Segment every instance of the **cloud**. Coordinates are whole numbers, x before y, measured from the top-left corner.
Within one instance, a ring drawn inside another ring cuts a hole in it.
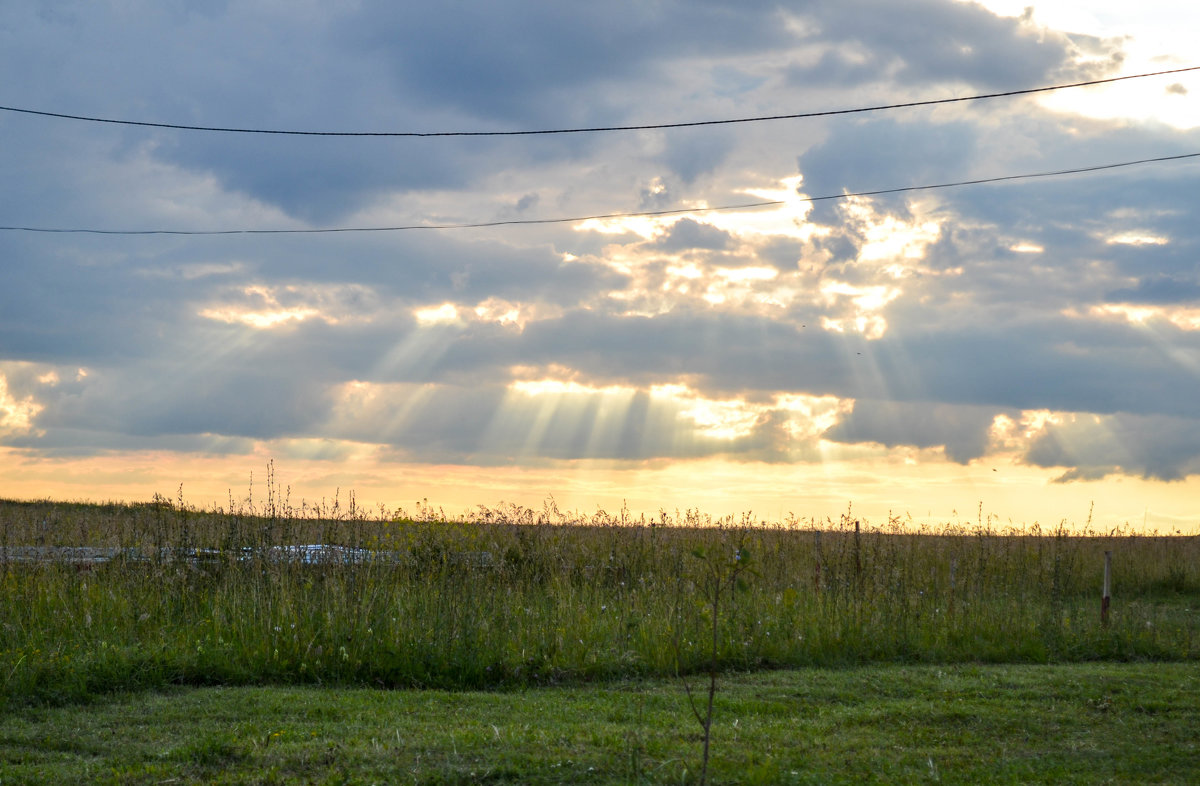
[[[804,176],[804,193],[820,197],[850,192],[870,191],[909,185],[929,185],[954,181],[967,172],[977,152],[977,133],[966,123],[903,122],[888,117],[863,121],[843,121],[825,143],[812,148],[797,158],[798,169]],[[832,224],[838,222],[844,203],[817,203],[813,219]],[[882,203],[902,211],[907,200],[905,196],[882,197]],[[902,149],[905,155],[895,154]]]
[[[935,404],[858,400],[848,417],[823,434],[825,439],[847,443],[875,442],[889,447],[905,445],[923,448],[941,446],[950,460],[963,464],[985,455],[989,446],[989,431],[998,412],[991,407],[954,406]]]
[[[466,116],[512,122],[561,125],[566,118],[577,124],[616,119],[616,107],[605,99],[604,86],[657,75],[661,66],[674,60],[766,51],[786,45],[790,37],[773,10],[774,3],[747,3],[736,7],[720,2],[683,3],[676,1],[651,5],[623,0],[603,6],[571,5],[538,1],[503,7],[482,1],[463,13],[447,14],[442,8],[400,9],[386,2],[364,2],[338,26],[345,47],[364,52],[377,59],[398,88],[425,103],[450,107]]]
[[[1094,480],[1118,473],[1171,481],[1200,473],[1200,419],[1134,415],[1120,413],[1101,417],[1085,415],[1072,416],[1060,423],[1049,423],[1043,432],[1029,447],[1024,456],[1025,461],[1036,466],[1067,468],[1058,481]]]
[[[712,225],[699,222],[689,218],[684,218],[672,225],[669,231],[652,246],[667,253],[693,249],[722,250],[730,246],[731,238],[728,233]]]
[[[1111,291],[1105,294],[1106,302],[1114,303],[1165,304],[1194,303],[1200,300],[1200,280],[1159,274],[1138,279],[1136,285]]]
[[[553,137],[406,139],[256,137],[101,126],[1,114],[0,177],[21,186],[0,191],[4,223],[65,227],[236,228],[445,224],[680,209],[778,198],[787,204],[749,211],[463,230],[296,236],[110,237],[0,233],[0,429],[5,443],[50,456],[139,449],[237,454],[264,442],[295,444],[299,455],[342,455],[347,444],[375,446],[405,460],[518,465],[587,459],[634,462],[715,456],[798,463],[862,451],[942,447],[950,462],[968,463],[998,450],[988,432],[996,414],[1045,409],[1067,414],[1029,444],[1024,460],[1080,478],[1122,473],[1165,479],[1192,474],[1200,336],[1188,311],[1200,300],[1191,163],[804,205],[795,190],[814,196],[1050,170],[1196,150],[1197,132],[1047,109],[1033,99],[1004,100],[818,120]],[[958,2],[623,2],[607,6],[534,2],[403,8],[373,0],[350,7],[315,4],[184,7],[151,3],[6,6],[0,13],[0,69],[27,76],[12,85],[11,103],[61,111],[211,125],[358,130],[521,129],[744,117],[1020,88],[1114,72],[1121,43],[1069,34]]]
[[[958,81],[995,89],[1045,82],[1051,78],[1091,75],[1120,63],[1117,44],[1083,36],[1073,36],[1037,27],[1024,18],[998,16],[975,3],[947,3],[936,0],[922,0],[900,4],[879,0],[826,0],[806,6],[800,17],[813,20],[812,40],[839,43],[841,50],[826,51],[813,69],[797,68],[791,77],[798,82],[832,79],[835,84],[851,84],[886,75],[889,79],[904,85],[926,85]],[[1095,66],[1076,63],[1082,53],[1107,57]]]

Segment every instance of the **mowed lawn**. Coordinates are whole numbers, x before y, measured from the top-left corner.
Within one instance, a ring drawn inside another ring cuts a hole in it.
[[[502,691],[392,690],[312,686],[183,688],[101,697],[75,706],[14,708],[0,720],[0,783],[210,783],[457,783],[602,784],[695,782],[702,738],[679,679],[659,678]],[[1200,783],[1200,665],[1144,662],[1041,665],[868,666],[843,669],[805,669],[725,675],[718,686],[709,777],[712,783]]]

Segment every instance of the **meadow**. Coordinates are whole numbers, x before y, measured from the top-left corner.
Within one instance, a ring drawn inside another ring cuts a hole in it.
[[[696,784],[699,745],[677,679],[632,679],[601,683],[478,691],[399,690],[318,686],[179,687],[143,693],[122,693],[67,707],[30,706],[0,716],[0,782],[27,784],[343,784]],[[1192,663],[1092,663],[1045,665],[869,666],[724,674],[717,699],[709,782],[750,786],[857,784],[1195,784],[1200,752],[1200,672]]]
[[[554,507],[483,509],[458,521],[425,506],[401,514],[335,502],[296,508],[270,484],[265,499],[203,510],[164,497],[134,505],[4,501],[0,507],[0,704],[10,708],[73,703],[117,692],[184,686],[311,685],[464,690],[571,684],[782,668],[903,664],[1035,664],[1098,661],[1195,661],[1200,653],[1200,536],[1001,528],[988,519],[929,527],[898,519],[873,524],[846,514],[837,520],[764,523],[750,518],[714,520],[692,511],[637,519],[625,514],[566,515]],[[338,558],[306,559],[282,548],[301,544],[339,545]],[[1106,621],[1100,620],[1104,552],[1112,552],[1112,604]],[[82,559],[78,546],[108,559]]]

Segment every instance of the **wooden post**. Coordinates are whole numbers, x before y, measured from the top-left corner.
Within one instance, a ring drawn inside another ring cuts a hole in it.
[[[1104,553],[1104,564],[1103,587],[1101,606],[1101,620],[1102,626],[1107,627],[1109,623],[1110,593],[1111,585],[1111,565],[1112,551],[1107,549]]]
[[[821,533],[818,529],[814,534],[815,546],[814,577],[814,591],[819,594],[821,590],[822,568]]]

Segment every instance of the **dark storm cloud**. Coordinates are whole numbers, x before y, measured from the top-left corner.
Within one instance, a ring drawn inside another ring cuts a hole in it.
[[[264,35],[277,47],[312,47],[290,70],[257,68],[259,57],[233,52],[226,63],[229,78],[243,72],[246,80],[225,86],[244,107],[241,116],[262,117],[264,106],[272,111],[259,125],[317,128],[429,131],[486,127],[508,128],[625,122],[637,105],[603,92],[631,78],[648,79],[659,66],[679,57],[745,52],[785,44],[788,38],[768,13],[749,13],[720,4],[618,8],[538,2],[514,6],[480,3],[456,13],[444,7],[401,8],[388,3],[366,3],[332,20],[327,36],[302,28],[300,42],[283,38],[294,25],[288,22]],[[229,188],[282,207],[290,214],[312,222],[336,221],[382,193],[433,188],[465,189],[485,174],[544,161],[577,158],[603,141],[593,137],[545,138],[532,145],[519,140],[374,140],[252,139],[173,134],[161,147],[160,155],[195,170],[213,172]],[[717,165],[731,143],[712,133],[696,135],[690,145],[669,148],[664,157],[671,169],[687,182]],[[197,98],[211,110],[219,100],[210,81]],[[325,98],[337,94],[333,107]]]
[[[928,334],[888,336],[873,348],[881,375],[881,386],[893,396],[907,400],[935,394],[939,401],[1027,409],[1044,409],[1106,413],[1125,411],[1170,414],[1193,417],[1200,415],[1200,405],[1194,397],[1180,393],[1195,384],[1195,369],[1180,363],[1169,348],[1172,344],[1185,354],[1200,350],[1200,335],[1172,329],[1166,336],[1151,336],[1130,325],[1050,316],[1035,320],[962,327]]]
[[[184,282],[144,278],[135,272],[142,261],[130,254],[109,252],[96,245],[89,250],[68,247],[35,236],[10,234],[0,236],[4,286],[0,286],[0,355],[4,359],[78,363],[109,362],[161,352],[164,333],[176,320],[185,288]]]
[[[1067,470],[1058,480],[1063,481],[1096,479],[1119,473],[1163,480],[1178,480],[1190,474],[1200,473],[1200,420],[1120,414],[1100,418],[1079,416],[1060,424],[1050,424],[1029,448],[1023,459],[1034,466],[1063,468]]]
[[[1055,318],[1012,324],[966,325],[927,334],[897,327],[882,340],[871,342],[752,319],[669,316],[652,319],[602,319],[579,315],[555,325],[540,326],[521,341],[524,359],[574,363],[604,379],[642,380],[672,374],[697,376],[702,390],[714,396],[751,390],[796,390],[854,398],[929,401],[1000,408],[1106,412],[1131,411],[1200,416],[1200,403],[1185,391],[1194,390],[1194,370],[1181,365],[1152,338],[1130,326],[1115,324],[1098,327],[1087,322]],[[1200,351],[1200,337],[1178,331],[1174,339],[1192,352]]]
[[[345,14],[331,10],[279,16],[260,9],[238,8],[200,18],[164,8],[114,15],[82,5],[59,17],[27,19],[26,39],[72,44],[61,53],[28,53],[38,59],[61,54],[69,68],[97,83],[91,95],[105,98],[102,112],[83,89],[57,99],[107,115],[130,115],[169,122],[349,130],[373,129],[434,130],[500,120],[501,127],[629,122],[646,115],[646,109],[628,101],[621,84],[672,78],[664,69],[681,60],[781,51],[798,43],[773,5],[671,4],[591,7],[541,3],[512,7],[483,3],[449,15],[442,6],[416,10],[371,2]],[[128,140],[154,139],[158,156],[197,172],[215,174],[226,188],[278,206],[294,216],[316,223],[335,221],[384,193],[433,187],[464,188],[486,172],[552,158],[574,158],[601,141],[589,138],[539,139],[536,144],[486,139],[436,144],[428,140],[331,140],[128,130]],[[1011,20],[1001,20],[977,8],[950,3],[923,3],[919,8],[817,6],[804,10],[819,20],[822,39],[934,59],[929,64],[908,66],[919,75],[945,70],[947,56],[933,53],[990,42],[966,62],[1021,64],[1020,85],[1035,82],[1053,65],[1068,62],[1071,54],[1057,39],[1041,41]],[[673,132],[662,161],[685,183],[718,166],[735,141],[721,128]],[[276,58],[278,51],[303,52],[304,57]],[[983,71],[959,77],[984,80]],[[987,58],[995,50],[1004,50],[1005,58]],[[157,63],[153,72],[145,73],[146,60]],[[442,127],[418,127],[432,119]]]
[[[68,13],[19,16],[13,52],[47,64],[44,74],[66,69],[80,77],[74,86],[29,84],[29,103],[170,122],[217,125],[334,130],[386,129],[427,131],[492,125],[501,128],[661,121],[670,104],[629,102],[628,84],[649,98],[678,81],[677,64],[694,60],[718,64],[691,70],[678,87],[701,96],[761,89],[763,79],[746,76],[732,83],[722,59],[787,51],[804,38],[782,23],[784,11],[775,4],[674,3],[589,6],[538,2],[510,7],[478,2],[453,13],[438,5],[419,9],[369,2],[347,12],[316,7],[281,15],[269,9],[241,5],[199,16],[167,6],[133,6],[120,13],[87,5],[73,6]],[[310,223],[333,223],[384,194],[431,188],[466,189],[483,174],[610,149],[600,137],[540,138],[534,140],[361,140],[242,136],[129,129],[118,133],[133,146],[150,142],[161,159],[219,179],[226,189],[264,201]],[[810,5],[799,14],[817,20],[821,41],[914,59],[900,72],[924,80],[933,74],[987,83],[996,69],[1021,86],[1043,81],[1048,71],[1071,62],[1072,52],[1059,37],[1042,35],[970,5],[930,1],[914,6],[868,3]],[[660,161],[685,184],[717,167],[738,142],[726,128],[672,131]],[[100,129],[77,129],[83,139]]]
[[[767,241],[760,246],[757,252],[759,259],[782,271],[787,272],[795,270],[807,251],[804,243],[790,238],[776,238]]]
[[[317,374],[303,374],[303,366],[281,364],[271,356],[271,341],[231,354],[154,361],[111,369],[93,370],[77,392],[48,391],[40,396],[46,403],[46,410],[38,417],[38,427],[53,431],[60,428],[102,431],[144,437],[167,435],[208,434],[253,438],[267,438],[303,435],[312,424],[324,418],[329,408],[329,390]]]
[[[953,180],[969,167],[975,152],[977,134],[965,123],[934,124],[927,122],[907,122],[886,117],[864,121],[841,121],[829,140],[805,153],[798,159],[798,168],[804,175],[803,191],[810,196],[823,196],[916,184],[932,184]],[[836,203],[818,204],[815,219],[819,220],[838,207]],[[894,197],[888,201],[903,206],[904,198]],[[897,151],[905,151],[903,156],[896,155]]]
[[[0,288],[0,348],[4,359],[91,364],[154,356],[168,348],[204,342],[195,332],[196,315],[203,308],[227,305],[263,307],[241,293],[244,288],[269,283],[283,307],[337,305],[339,318],[384,319],[373,311],[384,301],[390,309],[434,305],[448,300],[473,305],[490,297],[570,306],[599,292],[622,287],[627,279],[603,266],[566,261],[546,247],[524,249],[445,236],[408,237],[336,244],[297,240],[233,242],[218,237],[193,242],[147,239],[115,244],[111,238],[65,240],[59,236],[0,234],[5,286]],[[394,328],[385,322],[363,337],[352,329],[323,334],[353,356],[362,346],[396,339]],[[305,338],[320,334],[315,324],[292,334],[297,360],[310,348]],[[353,283],[355,289],[338,296],[338,286]],[[211,274],[191,273],[213,265]],[[236,261],[214,266],[212,259]],[[370,293],[369,301],[356,301]]]
[[[672,134],[670,139],[659,159],[686,187],[702,176],[709,175],[720,168],[738,144],[734,135],[727,130],[704,128],[700,129],[682,129]]]
[[[372,0],[342,20],[339,30],[348,47],[371,54],[405,94],[417,97],[422,103],[450,107],[465,115],[523,124],[535,121],[578,124],[614,120],[633,107],[595,101],[598,86],[655,77],[662,64],[681,58],[714,57],[781,48],[791,41],[772,3],[686,3],[677,1],[649,4],[626,0],[603,4],[564,4],[542,0],[515,5],[475,3],[455,14],[440,6],[404,7]]]
[[[665,235],[651,245],[658,250],[672,252],[695,249],[720,250],[727,248],[732,240],[728,233],[709,224],[705,224],[686,218],[675,223]]]
[[[862,399],[855,402],[853,411],[841,422],[823,434],[824,438],[832,441],[850,443],[873,442],[888,446],[907,445],[922,447],[944,446],[947,458],[959,463],[966,463],[985,454],[988,447],[989,431],[996,415],[1001,413],[991,407],[952,406],[919,402],[905,403]]]
[[[882,74],[904,85],[925,85],[959,81],[990,88],[1013,88],[1047,81],[1051,77],[1086,74],[1115,63],[1084,68],[1071,63],[1078,49],[1117,55],[1116,46],[1092,38],[1072,37],[1038,28],[1022,19],[999,17],[975,3],[950,3],[934,0],[897,3],[886,0],[822,0],[806,5],[798,14],[816,24],[809,40],[855,45],[850,54],[835,51],[825,54],[814,69],[794,69],[791,76],[796,82],[850,84],[879,79]]]
[[[206,137],[197,139],[188,137],[159,146],[158,154],[181,166],[219,176],[224,187],[280,207],[289,214],[318,226],[340,221],[382,195],[395,191],[411,191],[423,188],[462,188],[471,182],[474,171],[471,160],[479,156],[457,154],[443,147],[420,149],[409,142],[398,145],[334,145],[315,143],[305,138],[253,137],[231,144],[227,138]]]
[[[205,456],[247,455],[253,453],[256,440],[211,434],[196,434],[148,436],[70,428],[56,428],[42,434],[18,436],[4,440],[4,444],[44,457],[64,459],[120,454],[125,451],[142,451],[149,450]]]
[[[238,127],[325,130],[413,130],[417,120],[452,124],[463,116],[440,114],[411,94],[393,92],[380,66],[348,42],[329,35],[337,11],[289,8],[286,13],[247,4],[202,19],[158,4],[135,4],[118,12],[99,4],[82,4],[61,15],[24,14],[16,8],[8,41],[10,57],[29,76],[9,99],[31,107],[160,122]],[[150,145],[158,158],[202,175],[214,175],[225,188],[280,207],[288,213],[314,223],[329,223],[347,215],[382,193],[433,187],[462,188],[491,161],[515,156],[527,162],[543,154],[498,142],[459,147],[408,140],[359,140],[237,135],[72,125],[52,127],[77,140],[109,138],[127,150]],[[17,118],[26,125],[48,128],[44,118]],[[50,74],[71,74],[70,80],[52,80]]]
[[[1200,278],[1186,278],[1159,274],[1140,279],[1135,286],[1114,290],[1107,293],[1105,300],[1111,303],[1163,304],[1200,304]]]
[[[491,296],[568,305],[594,292],[622,287],[628,278],[607,268],[582,262],[566,261],[547,244],[520,246],[472,239],[466,234],[415,234],[378,236],[350,243],[301,240],[285,244],[295,251],[291,254],[256,253],[260,273],[273,277],[331,283],[352,281],[366,285],[385,295],[402,298],[420,304],[451,300],[473,304]]]

